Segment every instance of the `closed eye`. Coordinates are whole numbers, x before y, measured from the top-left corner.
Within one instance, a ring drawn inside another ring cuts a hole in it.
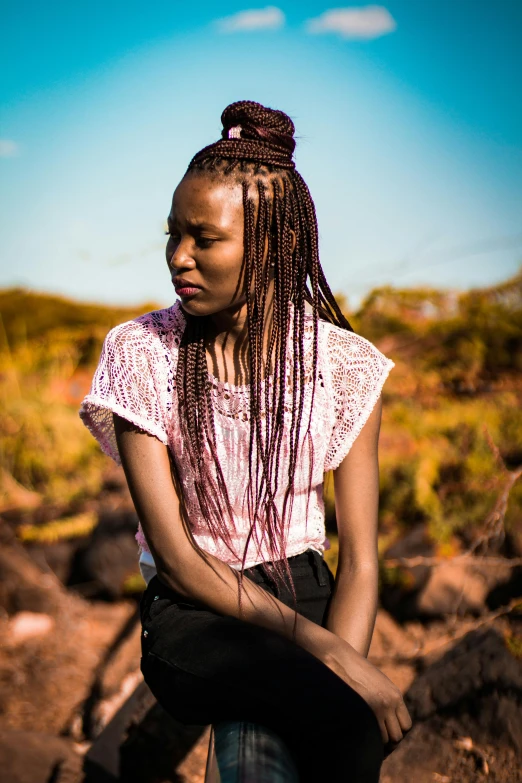
[[[216,238],[204,237],[198,234],[195,238],[196,243],[199,248],[204,249],[211,247],[214,242],[218,241]],[[179,234],[176,232],[167,230],[163,233],[170,238],[175,238],[179,239]]]
[[[201,237],[203,236],[198,236],[196,240],[197,246],[203,249],[208,248],[217,240],[213,238]]]

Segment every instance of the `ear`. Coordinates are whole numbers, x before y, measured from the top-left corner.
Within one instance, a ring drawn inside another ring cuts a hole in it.
[[[291,240],[291,253],[293,254],[294,251],[296,246],[296,235],[294,230],[290,228]],[[266,258],[266,256],[268,248],[268,236],[265,241],[265,251],[264,258]],[[275,236],[271,239],[275,242]],[[274,247],[274,243],[272,246]]]

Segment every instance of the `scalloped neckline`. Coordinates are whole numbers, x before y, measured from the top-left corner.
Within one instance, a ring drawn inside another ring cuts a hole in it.
[[[213,385],[221,387],[232,392],[243,392],[250,389],[250,384],[236,385],[226,381],[222,381],[217,378],[211,372],[207,370],[207,374],[208,378]],[[183,329],[185,328],[186,322],[180,300],[176,300],[172,307],[176,315],[182,319],[183,323]],[[274,374],[272,373],[269,377],[261,380],[261,388],[268,382],[273,383]],[[293,303],[290,304],[293,311]]]
[[[250,384],[236,385],[226,381],[221,381],[208,371],[208,377],[212,384],[216,386],[222,387],[230,391],[239,391],[237,392],[245,391],[250,389]],[[274,376],[275,375],[271,374],[268,379],[265,378],[261,380],[261,387],[267,382],[272,382]]]

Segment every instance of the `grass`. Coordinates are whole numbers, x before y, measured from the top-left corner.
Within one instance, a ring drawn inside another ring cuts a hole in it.
[[[449,546],[460,533],[481,525],[494,504],[508,470],[522,461],[522,272],[499,286],[458,294],[430,289],[374,289],[356,313],[346,313],[355,329],[372,341],[397,364],[384,385],[380,451],[380,547],[387,546],[415,524],[424,521],[433,540],[440,547]],[[83,304],[15,289],[0,292],[0,474],[11,479],[0,486],[0,505],[9,506],[14,483],[40,497],[42,505],[52,507],[53,517],[66,516],[54,527],[24,528],[23,536],[69,536],[92,525],[90,518],[77,516],[85,502],[99,495],[108,462],[78,417],[78,406],[89,386],[105,334],[111,326],[154,308],[154,304],[132,309]],[[510,493],[505,519],[506,529],[522,526],[522,481]],[[324,495],[328,532],[336,533],[332,475],[325,480]],[[326,559],[335,564],[335,539]]]

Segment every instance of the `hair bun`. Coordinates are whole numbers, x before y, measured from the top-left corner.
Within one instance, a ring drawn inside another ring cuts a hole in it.
[[[238,101],[226,107],[220,117],[223,125],[222,138],[229,139],[228,130],[236,125],[241,125],[241,138],[265,142],[272,146],[283,147],[293,153],[296,144],[294,137],[295,128],[294,124],[288,115],[281,111],[272,109],[253,101]]]

